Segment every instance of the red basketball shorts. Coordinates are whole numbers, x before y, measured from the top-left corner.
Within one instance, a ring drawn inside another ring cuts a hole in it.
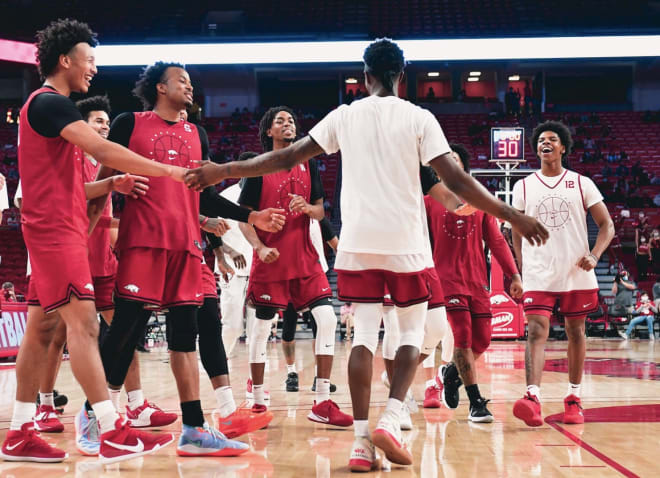
[[[391,304],[400,307],[407,307],[424,302],[428,302],[431,297],[431,288],[428,269],[409,273],[399,273],[383,270],[370,269],[357,271],[336,270],[337,274],[338,298],[345,302],[368,303],[385,303],[384,297],[389,293]],[[388,301],[385,305],[390,305]]]
[[[28,290],[28,304],[42,307],[45,312],[51,312],[64,305],[68,304],[73,296],[81,300],[95,300],[94,287],[91,276],[88,258],[87,244],[77,244],[50,246],[29,243],[25,240],[28,247],[32,269]]]
[[[202,263],[201,269],[202,273],[202,284],[203,294],[204,298],[211,298],[218,299],[216,280],[214,273],[213,273],[206,263]]]
[[[447,315],[454,337],[454,344],[456,348],[471,349],[475,353],[482,353],[488,348],[491,338],[491,320],[492,316],[490,306],[490,301],[488,296],[484,294],[479,294],[474,296],[460,295],[446,295],[446,301]]]
[[[116,275],[110,275],[112,276],[98,277],[93,277],[93,283],[95,291],[96,301],[96,310],[99,311],[114,310],[113,292],[115,287]]]
[[[260,282],[249,279],[247,294],[247,298],[250,303],[256,306],[270,307],[278,309],[285,309],[290,301],[298,312],[304,309],[324,298],[328,298],[332,297],[332,292],[326,276],[319,266],[318,272],[310,276],[300,278],[278,281]]]
[[[526,314],[531,314],[540,315],[549,318],[552,314],[555,305],[559,300],[559,312],[568,319],[580,319],[585,317],[589,314],[597,311],[599,303],[598,298],[598,289],[592,290],[580,290],[561,292],[531,291],[523,293],[523,307]]]
[[[164,308],[185,305],[201,305],[203,301],[201,258],[194,256],[186,251],[170,251],[165,249],[147,248],[138,247],[122,250],[119,259],[115,292],[116,296],[126,299],[145,303]]]

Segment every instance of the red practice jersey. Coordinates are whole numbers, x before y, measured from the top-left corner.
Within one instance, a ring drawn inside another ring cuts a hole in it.
[[[202,258],[201,238],[199,224],[199,193],[188,189],[184,184],[167,177],[150,177],[149,189],[146,195],[136,199],[127,196],[121,218],[117,246],[119,252],[128,248],[142,247],[175,251],[186,251],[197,257]],[[168,123],[153,112],[134,113],[134,126],[129,143],[129,149],[145,157],[164,164],[192,168],[196,166],[193,161],[202,159],[202,150],[198,132],[195,126],[187,122]]]
[[[484,241],[490,249],[506,275],[510,276],[518,272],[510,249],[499,229],[497,219],[480,211],[468,216],[461,216],[451,213],[442,205],[429,196],[425,196],[425,202],[435,266],[442,283],[445,295],[462,295],[473,296],[482,295],[489,290],[489,286],[484,249]]]

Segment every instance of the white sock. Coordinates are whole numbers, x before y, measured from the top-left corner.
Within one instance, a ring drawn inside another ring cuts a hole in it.
[[[287,365],[287,373],[297,373],[296,366],[294,362],[293,364],[289,365]]]
[[[44,405],[54,407],[54,394],[53,392],[49,393],[43,393],[39,392],[40,401],[41,405]]]
[[[116,412],[120,410],[120,406],[121,390],[116,390],[108,388],[110,399],[115,408]]]
[[[369,436],[369,429],[368,420],[354,420],[354,433],[355,437],[364,437],[368,438]]]
[[[143,405],[145,400],[143,393],[141,389],[137,389],[129,392],[127,392],[128,400],[128,406],[130,410],[134,410],[139,407]]]
[[[389,398],[386,406],[385,413],[389,413],[393,415],[396,419],[398,421],[403,404],[403,402],[397,399],[393,398]]]
[[[580,396],[581,388],[581,384],[575,384],[569,383],[568,387],[567,396],[570,395],[574,395],[579,398]]]
[[[528,385],[527,387],[527,391],[530,395],[534,396],[540,401],[541,398],[540,393],[540,386],[536,385]]]
[[[223,386],[215,389],[214,391],[218,405],[220,416],[223,418],[228,416],[233,413],[237,409],[234,399],[231,387],[229,386]]]
[[[23,424],[32,422],[36,411],[36,407],[34,402],[27,402],[15,401],[14,405],[12,418],[10,426],[10,430],[16,431],[20,430]]]
[[[329,399],[330,397],[330,380],[323,378],[316,378],[316,385],[315,400],[317,404]]]
[[[436,385],[436,380],[434,379],[430,379],[426,381],[426,388],[433,387]]]
[[[253,384],[253,389],[254,403],[256,404],[265,405],[265,399],[264,386],[263,384],[259,385]]]
[[[111,400],[104,400],[91,405],[99,424],[101,434],[106,433],[115,429],[115,424],[117,419],[121,418]]]

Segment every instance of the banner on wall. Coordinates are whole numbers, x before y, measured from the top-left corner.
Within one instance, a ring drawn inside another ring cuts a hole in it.
[[[0,306],[1,315],[0,320],[0,357],[7,357],[16,356],[25,331],[27,315],[27,302],[19,302],[13,303],[3,302]]]

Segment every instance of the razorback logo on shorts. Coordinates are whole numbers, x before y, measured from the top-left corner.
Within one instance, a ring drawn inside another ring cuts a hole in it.
[[[509,300],[508,298],[502,294],[498,294],[493,296],[490,298],[490,303],[493,304],[499,305],[510,301]]]
[[[84,288],[89,290],[93,292],[94,290],[94,288],[92,284],[91,283],[87,283],[84,287]]]
[[[139,291],[139,287],[134,284],[129,284],[125,286],[124,289],[127,290],[132,293],[138,293]]]
[[[524,300],[524,303],[528,304],[533,302],[533,298],[529,297]]]
[[[460,303],[460,299],[456,298],[453,298],[448,301],[449,304],[458,304]]]
[[[271,296],[266,294],[264,294],[260,296],[260,298],[265,300],[270,301],[272,300]]]

